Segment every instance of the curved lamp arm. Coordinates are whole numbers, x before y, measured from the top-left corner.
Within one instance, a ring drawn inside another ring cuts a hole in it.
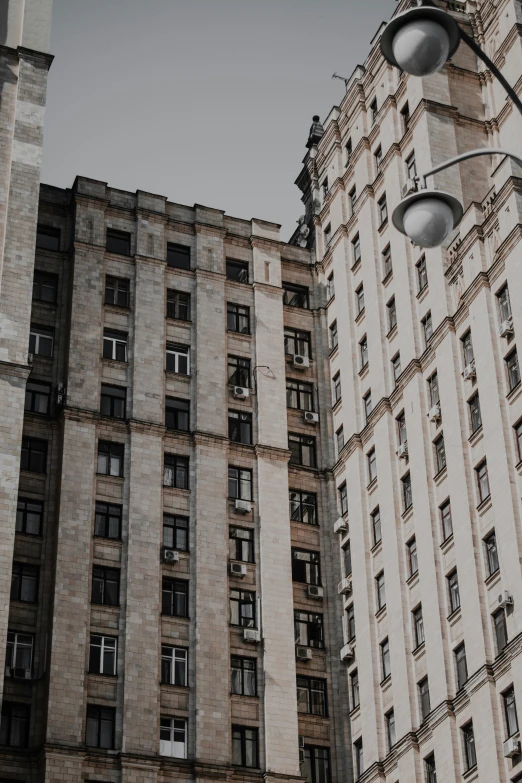
[[[522,167],[522,157],[503,149],[495,148],[486,148],[480,149],[472,150],[452,158],[434,167],[428,171],[418,176],[422,189],[426,189],[426,178],[435,174],[460,162],[483,155],[490,155],[497,154],[504,155],[511,158]]]

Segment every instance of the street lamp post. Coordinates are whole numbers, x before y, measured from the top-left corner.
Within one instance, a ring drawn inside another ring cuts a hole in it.
[[[388,24],[381,38],[381,50],[386,60],[391,64],[414,76],[424,76],[441,70],[445,63],[456,51],[461,41],[465,42],[498,79],[522,115],[522,101],[500,71],[472,38],[457,24],[456,20],[430,0],[417,0],[418,6],[399,14]],[[502,149],[482,148],[465,153],[442,163],[412,180],[410,194],[403,199],[393,212],[392,221],[396,228],[411,239],[417,245],[428,248],[442,245],[450,233],[458,226],[463,215],[463,207],[455,197],[442,191],[425,189],[427,177],[465,160],[485,154],[502,154],[510,157],[522,166],[522,157]]]

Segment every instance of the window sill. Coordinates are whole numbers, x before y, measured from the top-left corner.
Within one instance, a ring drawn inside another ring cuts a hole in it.
[[[459,607],[452,612],[450,614],[447,618],[448,623],[451,625],[456,624],[457,620],[461,619],[462,613],[462,609],[460,605]]]
[[[362,262],[362,258],[358,258],[352,265],[351,268],[351,272],[354,274],[358,271],[360,267]]]
[[[332,407],[332,411],[333,413],[337,412],[340,408],[341,407],[342,399],[340,396],[334,403],[334,404]]]
[[[114,367],[128,366],[129,364],[128,360],[123,361],[114,359],[110,359],[102,356],[101,359],[104,364],[108,366],[116,366]]]
[[[131,307],[127,305],[116,305],[118,304],[104,302],[104,306],[109,312],[122,313],[131,313]]]
[[[433,477],[433,480],[438,486],[446,476],[447,474],[447,465],[446,465]]]
[[[168,619],[185,621],[188,625],[189,620],[190,622],[190,617],[185,616],[181,616],[166,614],[162,612],[161,615],[162,619],[164,618],[168,618]]]
[[[36,361],[42,362],[45,364],[52,364],[54,357],[55,356],[47,356],[35,353],[33,353],[33,363]]]
[[[20,537],[29,541],[43,541],[43,536],[42,532],[38,533],[29,533],[25,531],[15,531],[16,537]]]
[[[417,661],[425,652],[425,642],[423,642],[415,648],[412,652],[412,654]]]
[[[465,771],[462,776],[464,780],[468,781],[473,779],[478,776],[478,769],[477,765],[476,765],[471,768]]]
[[[480,502],[476,509],[479,514],[482,514],[492,506],[492,498],[490,493],[484,500]]]
[[[33,477],[37,476],[42,477],[46,477],[47,473],[45,472],[32,471],[27,469],[20,469],[20,475],[22,475],[26,477]]]
[[[98,477],[103,477],[104,479],[108,479],[113,480],[118,483],[123,483],[124,481],[124,477],[122,476],[115,476],[108,474],[100,473],[96,473],[97,478]]]
[[[230,692],[230,697],[235,701],[237,700],[244,704],[246,702],[250,700],[254,703],[258,703],[260,698],[258,694],[253,695],[247,694],[241,694]]]
[[[182,379],[186,381],[190,381],[191,377],[191,375],[189,374],[179,373],[175,371],[171,370],[165,370],[165,376],[168,378],[178,378]]]
[[[115,613],[120,611],[121,605],[116,605],[96,603],[91,601],[91,607],[94,608],[100,609],[107,610]]]
[[[376,476],[369,484],[368,484],[366,488],[368,492],[372,492],[376,487],[377,489],[378,480]]]
[[[387,227],[388,225],[388,218],[387,218],[379,225],[378,230],[378,231],[381,235]]]
[[[386,276],[382,279],[382,285],[384,285],[386,287],[393,278],[393,270],[390,270]]]
[[[419,580],[419,571],[417,570],[416,572],[411,575],[410,576],[406,581],[406,583],[410,588],[417,584]]]
[[[427,295],[429,291],[429,287],[430,286],[426,285],[417,293],[416,297],[419,302],[421,302]]]
[[[350,719],[353,720],[357,717],[359,716],[361,710],[360,708],[360,704],[359,704],[351,710],[349,714]]]
[[[174,493],[179,493],[183,496],[188,497],[190,497],[191,492],[190,489],[180,488],[170,486],[166,485],[163,485],[163,490],[167,490]]]
[[[454,541],[453,533],[441,543],[440,547],[443,553],[446,554],[453,545]]]
[[[106,543],[118,548],[122,545],[122,538],[120,537],[116,538],[99,535],[94,534],[93,537],[94,540]]]
[[[176,318],[172,316],[166,316],[166,320],[169,322],[174,322],[178,324],[185,324],[190,326],[191,322],[191,319],[186,319]]]
[[[355,318],[355,323],[358,324],[362,321],[365,315],[365,308],[361,309]]]
[[[519,394],[522,390],[522,382],[518,381],[520,382],[510,390],[506,397],[506,398],[510,403],[516,399],[518,398]]]
[[[389,331],[386,336],[388,340],[391,340],[397,334],[398,330],[397,324],[395,324]]]
[[[361,379],[365,378],[369,371],[369,362],[367,362],[359,371],[359,376]]]
[[[332,305],[331,304],[335,299],[335,293],[333,293],[327,300],[326,305],[328,306]]]
[[[385,604],[376,612],[375,617],[377,620],[381,620],[387,613],[387,605]]]
[[[392,683],[392,678],[391,674],[389,674],[380,682],[380,686],[383,691],[388,690]]]
[[[167,688],[172,691],[174,691],[178,688],[181,692],[185,692],[190,689],[190,685],[178,685],[165,682],[161,681],[159,685],[163,688]]]
[[[411,505],[402,513],[401,517],[405,522],[411,516],[413,515],[413,505]]]
[[[483,428],[482,426],[473,432],[472,432],[468,439],[468,443],[469,442],[471,446],[474,446],[482,439],[483,435]]]
[[[376,555],[382,550],[382,538],[372,547],[371,552],[371,554],[375,556]]]
[[[500,579],[500,568],[496,570],[496,571],[489,575],[489,577],[485,580],[485,584],[488,588],[489,587]]]
[[[338,344],[330,349],[328,357],[330,361],[331,360],[332,360],[338,352]]]
[[[100,680],[102,681],[106,680],[111,681],[117,680],[118,676],[117,674],[108,674],[96,672],[88,671],[87,673],[90,678],[95,677]]]
[[[227,334],[232,335],[236,335],[242,337],[249,338],[253,337],[251,332],[244,332],[236,330],[227,329]]]

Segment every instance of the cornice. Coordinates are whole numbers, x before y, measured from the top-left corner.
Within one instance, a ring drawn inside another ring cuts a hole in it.
[[[0,49],[7,50],[7,52],[11,53],[15,52],[19,59],[31,60],[36,63],[43,65],[49,70],[54,59],[54,55],[47,53],[20,46],[15,50],[2,46]]]
[[[166,225],[168,222],[168,216],[164,213],[158,212],[141,206],[137,206],[134,211],[135,211],[136,218],[151,220],[156,223],[163,225]]]
[[[283,449],[279,447],[275,447],[264,444],[256,444],[254,448],[257,457],[266,459],[283,461],[288,463],[292,453],[287,449]]]
[[[32,365],[24,365],[0,360],[0,378],[7,380],[14,377],[23,381],[27,380],[32,370]]]
[[[227,234],[227,229],[223,227],[213,225],[197,221],[193,224],[193,229],[195,234],[201,234],[221,237],[224,240]]]

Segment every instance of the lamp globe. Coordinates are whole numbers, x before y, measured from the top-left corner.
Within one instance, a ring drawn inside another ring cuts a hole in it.
[[[400,68],[411,75],[419,77],[434,73],[440,70],[450,55],[450,38],[444,26],[437,21],[430,19],[415,19],[397,29],[392,41],[392,49],[395,60]]]

